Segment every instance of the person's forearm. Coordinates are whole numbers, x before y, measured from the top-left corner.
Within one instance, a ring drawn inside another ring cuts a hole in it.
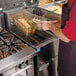
[[[58,38],[65,42],[69,42],[71,40],[69,39],[62,33],[61,29],[56,27],[57,26],[52,25],[50,29]]]
[[[58,21],[50,21],[50,23],[51,23],[58,28],[61,28],[61,20],[56,20]]]

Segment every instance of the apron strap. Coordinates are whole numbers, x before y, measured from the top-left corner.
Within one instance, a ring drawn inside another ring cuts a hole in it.
[[[72,3],[70,10],[71,11],[73,7],[76,2],[76,0]]]

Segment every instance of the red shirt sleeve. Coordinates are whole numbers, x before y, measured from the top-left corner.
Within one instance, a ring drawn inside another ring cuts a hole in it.
[[[66,25],[65,26],[62,30],[62,32],[66,37],[75,42],[76,42],[76,4],[75,4],[72,9],[69,15],[70,18],[69,21],[66,21]]]

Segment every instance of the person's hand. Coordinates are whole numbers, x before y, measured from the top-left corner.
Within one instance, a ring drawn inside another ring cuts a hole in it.
[[[57,28],[61,28],[61,20],[57,20],[59,21],[53,22],[53,25],[57,27]]]
[[[51,26],[55,24],[56,24],[57,21],[40,21],[40,23],[39,21],[37,25],[38,29],[42,30],[41,29],[46,31],[47,30],[51,30]]]

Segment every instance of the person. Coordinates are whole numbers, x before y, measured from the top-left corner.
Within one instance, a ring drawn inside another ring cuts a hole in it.
[[[60,40],[59,46],[58,61],[58,76],[76,76],[76,0],[68,0],[66,4],[63,5],[62,11],[62,15],[61,26],[59,25],[58,27],[58,22],[56,21],[42,21],[38,22],[37,26],[44,30],[49,30],[53,32]]]

